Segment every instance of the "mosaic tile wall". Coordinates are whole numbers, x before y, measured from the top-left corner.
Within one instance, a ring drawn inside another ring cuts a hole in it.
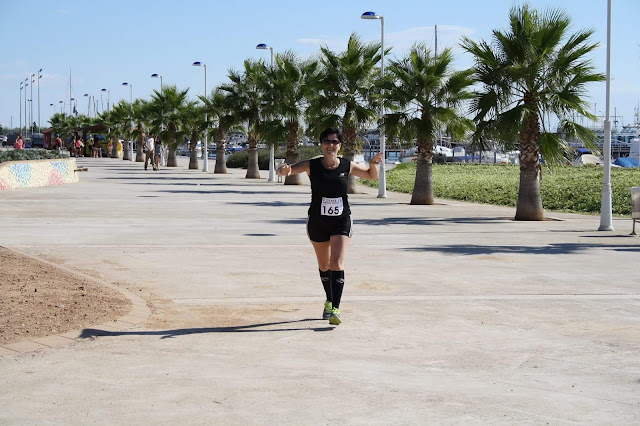
[[[67,159],[41,160],[0,163],[0,190],[59,185],[69,183],[78,182],[79,180],[75,158]]]

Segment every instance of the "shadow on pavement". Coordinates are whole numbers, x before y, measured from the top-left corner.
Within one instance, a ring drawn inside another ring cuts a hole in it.
[[[257,332],[303,331],[308,330],[316,332],[333,330],[335,327],[293,327],[271,328],[261,328],[277,325],[290,324],[306,322],[324,321],[320,319],[313,319],[309,318],[300,320],[253,324],[241,326],[218,327],[198,328],[189,328],[170,330],[146,331],[112,331],[88,328],[83,330],[80,336],[82,338],[117,336],[158,336],[164,339],[185,335],[211,333],[234,333]]]
[[[355,217],[354,223],[358,225],[379,226],[410,225],[420,226],[429,225],[441,225],[453,223],[464,224],[474,224],[501,223],[511,221],[508,219],[497,217],[493,218],[489,217],[448,218],[430,218],[408,217],[392,217],[376,219],[364,219]],[[308,206],[308,203],[294,203],[272,202],[266,202],[262,203],[255,203],[255,205],[282,206]],[[302,219],[288,219],[270,220],[271,223],[288,224],[293,224],[306,223],[306,218]]]
[[[466,255],[484,255],[500,253],[503,254],[544,254],[548,255],[567,254],[572,254],[591,249],[602,249],[627,252],[640,252],[640,246],[611,245],[595,244],[588,244],[562,243],[560,244],[552,244],[544,246],[491,246],[469,245],[428,246],[424,247],[410,247],[401,249],[405,251],[413,251],[436,252],[447,254]]]
[[[225,190],[205,190],[201,191],[195,190],[161,190],[157,192],[160,192],[176,194],[263,194],[267,193],[271,195],[272,194],[282,194],[287,195],[291,193],[282,191],[247,191]],[[201,188],[207,185],[200,185]]]
[[[266,201],[262,202],[227,202],[227,204],[243,205],[247,205],[263,207],[275,207],[296,206],[309,206],[309,202],[304,202],[300,203],[294,202],[272,201]]]
[[[388,218],[372,219],[357,219],[353,220],[358,224],[376,226],[410,225],[439,225],[455,223],[460,224],[485,224],[493,222],[494,223],[503,223],[511,220],[500,217],[472,217],[450,218],[435,218],[413,217],[386,217]]]

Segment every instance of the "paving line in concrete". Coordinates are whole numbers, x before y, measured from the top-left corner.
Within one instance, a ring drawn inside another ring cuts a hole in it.
[[[640,299],[640,293],[634,294],[509,294],[487,295],[402,295],[351,296],[343,297],[342,301],[353,302],[380,301],[384,302],[401,301],[442,301],[507,300],[606,300],[629,299]],[[277,297],[240,297],[218,298],[176,298],[171,300],[175,303],[182,305],[210,305],[243,304],[302,303],[315,303],[319,298],[311,296],[279,296]]]

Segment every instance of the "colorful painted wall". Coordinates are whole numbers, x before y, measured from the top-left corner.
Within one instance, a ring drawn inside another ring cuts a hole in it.
[[[78,182],[79,180],[75,158],[67,158],[69,159],[39,160],[0,163],[0,190],[59,185],[69,183]]]

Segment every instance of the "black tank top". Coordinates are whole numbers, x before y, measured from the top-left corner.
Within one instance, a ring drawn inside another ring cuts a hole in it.
[[[312,194],[311,203],[308,213],[311,216],[334,217],[342,217],[351,215],[347,196],[347,186],[350,169],[350,161],[344,159],[339,156],[340,164],[336,169],[330,170],[325,168],[322,164],[322,157],[309,160],[310,166],[310,178]]]

